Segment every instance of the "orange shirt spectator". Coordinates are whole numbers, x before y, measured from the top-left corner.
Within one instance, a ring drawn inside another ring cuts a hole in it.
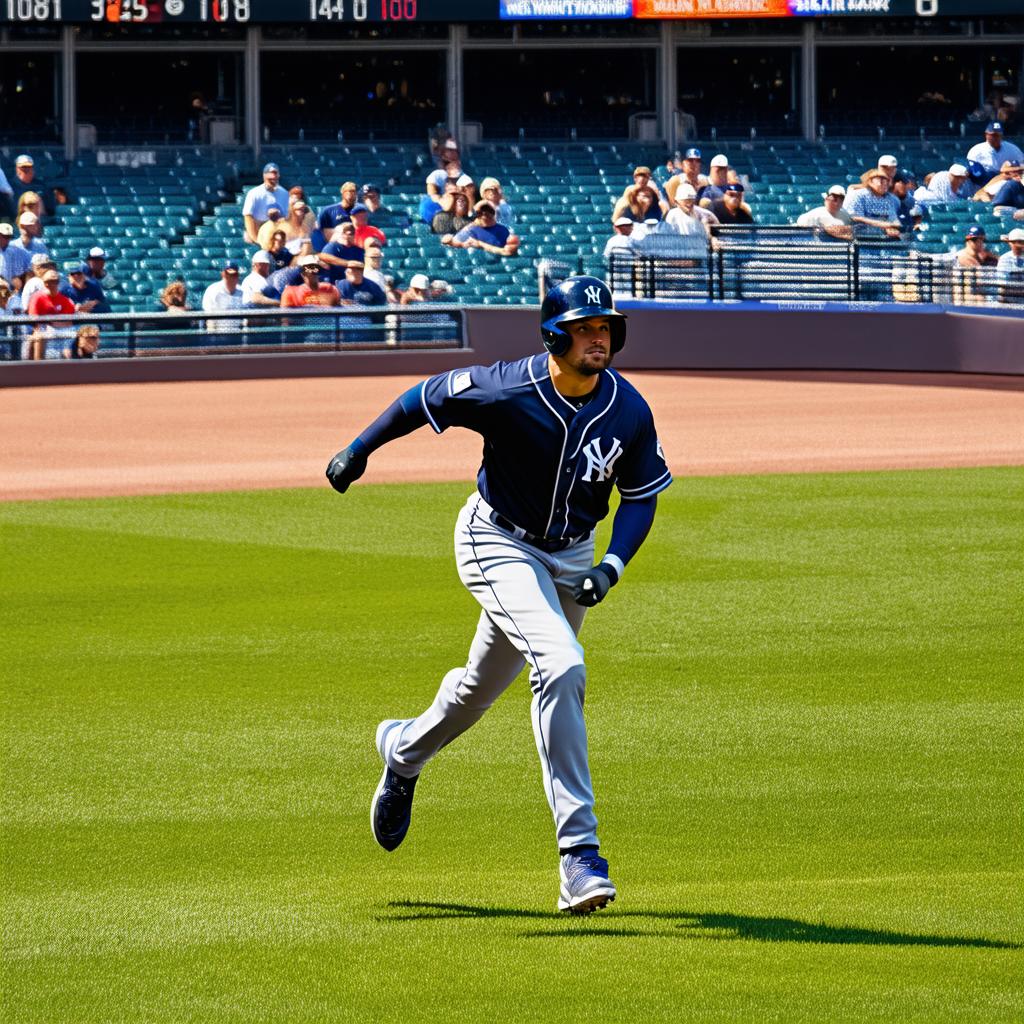
[[[382,246],[386,245],[386,236],[380,229],[368,223],[369,211],[364,204],[356,204],[352,209],[350,216],[356,228],[355,237],[355,244],[363,248],[367,239],[372,237],[377,239]]]
[[[338,290],[333,284],[319,281],[320,265],[315,255],[308,255],[300,259],[300,266],[303,284],[287,286],[282,293],[281,307],[290,308],[309,306],[336,306],[340,304],[340,295]]]

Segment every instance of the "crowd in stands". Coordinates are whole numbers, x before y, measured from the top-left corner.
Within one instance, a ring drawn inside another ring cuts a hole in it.
[[[218,279],[197,296],[190,296],[186,281],[171,281],[159,297],[160,308],[172,315],[196,311],[221,314],[245,309],[345,306],[378,307],[435,301],[450,292],[450,287],[418,271],[404,287],[387,269],[388,233],[405,232],[415,217],[431,228],[439,247],[478,250],[500,259],[519,253],[515,210],[495,175],[476,182],[465,172],[457,142],[449,137],[435,149],[437,167],[428,174],[418,210],[389,210],[377,185],[349,180],[340,184],[339,201],[314,211],[301,184],[283,185],[278,165],[267,162],[260,183],[246,190],[242,204],[245,243],[251,247],[248,260],[224,260]],[[1024,152],[1004,137],[1002,122],[992,121],[962,159],[919,175],[888,153],[847,183],[821,181],[821,204],[808,207],[795,222],[816,240],[907,239],[927,229],[931,211],[981,204],[1003,216],[1024,222]],[[109,313],[108,292],[113,283],[102,247],[59,263],[46,244],[45,218],[69,199],[64,189],[39,180],[30,154],[17,156],[12,179],[0,167],[0,316],[26,316],[22,354],[32,358],[89,358],[96,348],[91,330],[82,338],[68,322],[46,318]],[[759,225],[757,184],[737,170],[724,152],[711,156],[706,169],[700,148],[675,153],[662,169],[638,165],[611,209],[612,234],[603,247],[604,257],[667,252],[703,254],[721,244],[726,227]],[[985,230],[976,225],[966,231],[955,265],[967,271],[991,266],[996,274],[1018,281],[1024,273],[1024,229],[1013,229],[1000,238],[1009,247],[1001,254],[989,250]],[[241,320],[211,316],[205,329],[216,334],[236,330]]]
[[[1003,123],[992,121],[985,128],[984,141],[973,146],[962,160],[919,176],[911,169],[901,168],[895,155],[885,153],[850,186],[833,182],[821,194],[822,204],[808,209],[795,222],[820,239],[906,239],[927,226],[930,208],[941,204],[945,209],[985,202],[997,214],[1024,221],[1024,152],[1003,137]],[[613,235],[605,242],[604,255],[685,255],[716,248],[723,226],[757,224],[756,199],[752,185],[732,167],[726,153],[714,154],[704,174],[702,150],[692,146],[666,162],[664,188],[660,188],[648,166],[635,167],[632,185],[627,186],[611,211]],[[1000,239],[1010,246],[1003,255],[980,263],[968,262],[979,240],[985,241],[984,229],[971,229],[966,248],[956,255],[959,267],[993,266],[1002,278],[1024,284],[1024,266],[1019,257],[1019,241],[1024,239],[1024,229],[1014,229]],[[1019,297],[1017,290],[1003,290],[1002,297]]]

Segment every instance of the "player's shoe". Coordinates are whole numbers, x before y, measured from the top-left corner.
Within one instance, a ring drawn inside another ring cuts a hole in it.
[[[393,740],[392,731],[403,724],[403,720],[384,720],[378,727],[376,735],[376,746],[385,764],[383,773],[371,804],[371,824],[374,837],[378,844],[389,852],[397,848],[405,838],[410,824],[412,803],[417,776],[405,778],[392,771],[387,763],[386,751],[388,742]]]
[[[562,855],[560,862],[560,897],[557,904],[558,910],[572,914],[584,915],[603,908],[616,898],[616,888],[609,878],[607,861],[598,855],[597,850],[588,850],[578,854],[570,853]]]

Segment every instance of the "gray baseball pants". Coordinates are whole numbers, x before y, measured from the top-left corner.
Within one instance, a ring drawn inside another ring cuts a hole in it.
[[[576,637],[587,609],[575,603],[570,589],[578,576],[593,567],[593,536],[554,554],[544,552],[494,525],[489,519],[490,507],[474,492],[460,513],[455,532],[455,550],[460,578],[483,608],[466,664],[446,673],[431,707],[396,730],[385,756],[392,770],[405,777],[417,776],[435,754],[478,721],[528,663],[532,694],[531,715],[545,792],[554,818],[559,849],[598,844],[583,711],[585,687],[584,652]]]

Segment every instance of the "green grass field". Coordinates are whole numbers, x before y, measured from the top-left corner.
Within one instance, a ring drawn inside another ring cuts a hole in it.
[[[601,835],[621,897],[608,911],[580,921],[556,915],[557,860],[530,727],[526,678],[422,775],[408,841],[389,856],[370,837],[369,802],[381,771],[372,736],[380,718],[415,714],[429,703],[442,672],[463,661],[478,611],[455,577],[450,534],[469,485],[359,486],[343,498],[326,489],[1,505],[5,615],[2,741],[2,1021],[27,1022],[588,1021],[1020,1022],[1023,999],[1021,651],[1024,469],[1001,469],[682,479],[663,496],[654,532],[622,583],[588,619],[583,634],[589,669],[587,712]]]

